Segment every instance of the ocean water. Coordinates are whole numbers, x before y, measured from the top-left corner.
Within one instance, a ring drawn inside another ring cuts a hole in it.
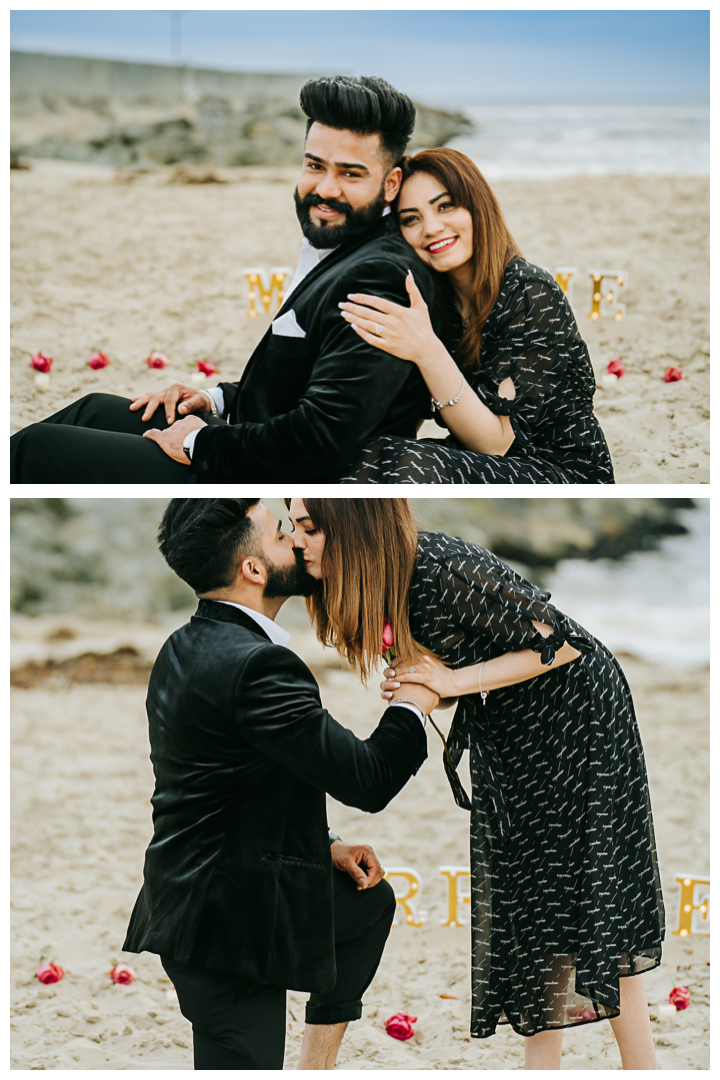
[[[562,560],[544,582],[556,606],[580,623],[612,651],[628,653],[649,662],[687,667],[704,667],[710,662],[710,628],[709,573],[710,560],[709,499],[700,499],[694,509],[682,512],[681,519],[689,532],[685,535],[666,537],[656,551],[636,552],[620,560]]]
[[[452,140],[449,145],[465,153],[474,160],[488,180],[517,179],[551,179],[578,175],[709,176],[710,146],[710,125],[709,106],[536,105],[491,105],[466,107],[463,112],[476,123],[476,131]]]

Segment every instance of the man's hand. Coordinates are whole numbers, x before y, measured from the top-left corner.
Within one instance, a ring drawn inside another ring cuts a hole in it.
[[[334,868],[349,874],[356,883],[356,887],[358,891],[373,887],[384,877],[385,873],[376,856],[373,849],[368,845],[350,845],[341,840],[335,840],[331,846],[331,855]]]
[[[205,422],[196,417],[191,416],[178,421],[171,427],[164,430],[151,429],[144,433],[143,437],[155,441],[166,454],[175,460],[186,465],[190,465],[190,461],[183,449],[183,442],[186,435],[192,430],[206,426]]]
[[[383,697],[391,697],[389,691],[402,690],[403,684],[407,690],[409,684],[420,683],[437,693],[440,698],[452,698],[458,696],[457,679],[457,672],[431,657],[425,656],[411,665],[401,659],[391,668],[384,669],[384,680],[381,688]]]
[[[164,405],[167,423],[172,424],[175,419],[176,407],[179,415],[184,417],[193,412],[212,412],[211,400],[208,394],[202,391],[179,384],[174,384],[163,390],[133,397],[130,407],[131,412],[146,406],[141,419],[145,421],[150,419],[160,405]]]
[[[416,702],[428,715],[437,708],[440,698],[438,693],[424,685],[408,681],[403,683],[400,687],[392,692],[392,699],[401,698],[407,698]]]

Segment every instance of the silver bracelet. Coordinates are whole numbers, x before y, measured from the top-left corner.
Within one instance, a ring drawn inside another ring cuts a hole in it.
[[[441,403],[431,396],[431,403],[433,410],[440,410],[452,406],[458,402],[464,390],[466,383],[465,378],[463,374],[462,379],[461,387],[457,396],[445,403]]]
[[[485,707],[488,694],[488,691],[483,691],[482,687],[481,676],[483,664],[481,661],[478,674],[478,683],[480,695],[483,704]]]
[[[401,704],[413,704],[422,714],[422,721],[425,726],[427,719],[427,715],[425,711],[419,703],[413,699],[409,698],[395,698],[388,703],[388,707]]]

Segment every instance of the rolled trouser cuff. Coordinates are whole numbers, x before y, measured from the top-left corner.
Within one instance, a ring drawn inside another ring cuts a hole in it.
[[[328,1005],[306,1003],[305,1020],[306,1024],[330,1025],[353,1021],[360,1019],[362,1014],[362,1003],[359,999],[344,1004]]]

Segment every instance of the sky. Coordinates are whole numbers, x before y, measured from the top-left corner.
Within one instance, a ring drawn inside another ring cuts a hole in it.
[[[182,62],[198,66],[242,71],[379,74],[418,100],[451,108],[487,102],[617,102],[679,104],[707,102],[709,91],[709,12],[705,10],[347,10],[317,10],[115,11],[11,10],[11,47],[22,50],[165,63]]]

